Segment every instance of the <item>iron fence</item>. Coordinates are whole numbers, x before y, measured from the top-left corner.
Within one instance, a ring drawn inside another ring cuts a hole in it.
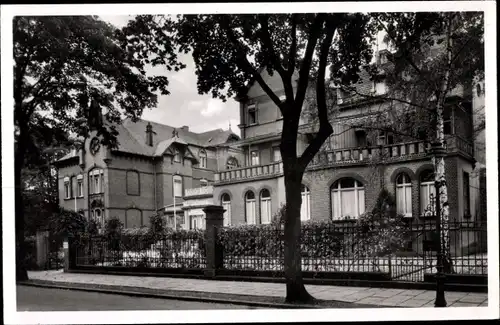
[[[436,273],[437,254],[436,249],[439,243],[434,220],[411,220],[407,219],[397,223],[383,222],[374,222],[361,224],[353,223],[327,223],[303,225],[301,233],[301,250],[302,270],[317,273],[325,272],[348,273],[383,273],[393,280],[416,282],[423,282],[425,275]],[[284,259],[283,227],[266,225],[260,227],[256,226],[249,228],[223,228],[218,231],[218,239],[223,255],[223,268],[227,270],[276,271],[283,271]],[[487,275],[486,224],[474,222],[448,222],[450,248],[449,253],[452,263],[451,273],[465,275]]]
[[[81,235],[76,238],[74,242],[75,262],[76,266],[120,267],[137,268],[163,268],[186,269],[202,269],[206,267],[206,260],[205,245],[203,235],[195,232],[186,232],[179,234],[170,234],[154,238],[140,237],[121,235],[112,237],[100,236],[89,236]]]

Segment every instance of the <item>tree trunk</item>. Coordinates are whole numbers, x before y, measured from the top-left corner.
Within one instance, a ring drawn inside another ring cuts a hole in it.
[[[439,183],[439,193],[435,193],[440,204],[440,217],[441,225],[440,242],[443,259],[444,273],[453,273],[451,254],[450,252],[449,233],[449,207],[445,169],[445,163],[444,156],[441,155],[432,157],[434,167],[435,181]],[[440,91],[440,96],[437,97],[436,114],[436,141],[440,148],[445,148],[444,123],[443,115],[446,96],[448,92],[450,75],[451,71],[452,50],[451,27],[452,23],[451,18],[449,19],[446,37],[447,65],[447,69],[444,76]]]
[[[24,210],[22,190],[23,188],[21,174],[24,163],[25,142],[20,138],[24,136],[20,134],[15,156],[15,168],[14,172],[15,180],[15,226],[16,248],[16,282],[23,281],[28,279],[27,271],[25,261],[26,251],[26,247],[24,239]]]
[[[288,164],[285,170],[286,208],[286,214],[284,226],[284,269],[286,284],[286,302],[310,302],[314,301],[314,297],[309,294],[305,288],[302,276],[301,267],[301,224],[300,220],[301,194],[300,190],[303,171],[293,167]]]

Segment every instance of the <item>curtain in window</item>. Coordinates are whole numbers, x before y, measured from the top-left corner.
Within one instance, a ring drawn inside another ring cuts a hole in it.
[[[302,198],[301,211],[301,220],[304,221],[305,221],[310,219],[310,193],[309,191],[305,186],[302,190],[302,195],[301,193]]]
[[[247,199],[246,204],[246,218],[247,224],[255,224],[256,222],[255,218],[256,208],[256,204],[255,199]]]

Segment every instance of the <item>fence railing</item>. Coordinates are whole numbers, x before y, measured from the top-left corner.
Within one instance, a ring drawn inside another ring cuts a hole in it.
[[[185,231],[175,232],[153,238],[145,236],[135,237],[128,235],[110,236],[79,236],[73,240],[74,266],[79,267],[126,267],[128,271],[149,269],[204,270],[211,268],[237,274],[241,272],[251,272],[258,277],[263,272],[282,272],[284,268],[284,231],[282,225],[272,224],[267,225],[236,227],[225,227],[221,225],[202,231]],[[383,221],[361,223],[343,222],[306,223],[302,224],[300,253],[303,271],[318,274],[380,274],[394,281],[424,282],[426,275],[436,274],[437,255],[436,250],[439,244],[435,223],[429,220],[424,222],[408,221],[403,219],[395,223]],[[459,275],[487,275],[486,223],[472,222],[450,222],[448,226],[450,243],[449,255],[452,261],[452,273]]]
[[[133,236],[125,235],[112,237],[102,236],[87,236],[83,235],[76,238],[74,243],[75,261],[76,266],[126,267],[131,268],[165,268],[188,269],[202,269],[206,267],[205,248],[203,232],[183,232],[179,234],[174,233],[154,238],[140,237],[134,238]]]

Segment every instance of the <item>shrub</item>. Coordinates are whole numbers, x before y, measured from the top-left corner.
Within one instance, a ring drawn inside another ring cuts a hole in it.
[[[77,212],[61,208],[57,213],[53,214],[49,223],[49,231],[52,236],[63,239],[66,236],[71,235],[76,236],[81,233],[85,232],[88,226],[88,223],[85,217],[81,214]]]

